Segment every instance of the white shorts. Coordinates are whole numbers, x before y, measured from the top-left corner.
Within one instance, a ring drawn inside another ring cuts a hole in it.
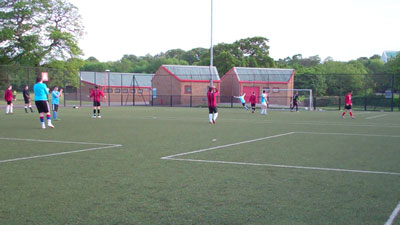
[[[263,106],[267,106],[267,103],[266,102],[262,102],[261,105]]]

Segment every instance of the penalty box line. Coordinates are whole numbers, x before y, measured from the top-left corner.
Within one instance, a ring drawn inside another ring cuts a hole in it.
[[[40,158],[56,156],[69,154],[76,153],[92,151],[111,148],[122,147],[122,145],[118,144],[97,143],[83,142],[63,141],[51,140],[31,139],[10,138],[8,138],[0,137],[0,140],[4,140],[25,141],[34,142],[55,143],[75,144],[90,145],[102,145],[102,147],[97,147],[84,149],[69,151],[55,153],[25,157],[15,158],[14,159],[0,160],[0,164],[2,163],[18,161],[23,160],[33,159]]]
[[[189,152],[181,153],[163,157],[160,159],[178,161],[197,162],[210,163],[238,165],[257,166],[273,167],[282,168],[296,169],[319,170],[324,171],[347,172],[353,173],[376,174],[395,175],[400,176],[400,173],[395,172],[381,171],[358,170],[335,168],[312,167],[304,166],[282,165],[277,164],[261,163],[235,162],[225,161],[209,160],[187,159],[181,159],[176,157],[199,153],[213,150],[220,149],[243,144],[260,141],[273,138],[289,135],[296,134],[296,133],[301,134],[327,135],[357,136],[374,137],[382,137],[399,138],[400,135],[389,135],[367,134],[341,133],[330,133],[308,132],[300,132],[295,131],[271,136],[245,141],[224,145],[203,149]]]

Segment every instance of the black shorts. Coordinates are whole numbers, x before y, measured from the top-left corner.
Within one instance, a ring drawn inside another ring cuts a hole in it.
[[[35,101],[35,104],[39,113],[48,113],[49,111],[49,106],[48,101]]]
[[[209,114],[216,113],[218,113],[218,111],[217,107],[209,107]]]
[[[297,101],[293,101],[293,106],[297,106],[298,105]]]
[[[7,105],[11,105],[12,101],[7,101]]]
[[[30,103],[30,99],[28,98],[24,98],[24,100],[25,104],[29,104]]]
[[[349,110],[353,108],[352,107],[351,105],[347,105],[346,104],[345,109]]]
[[[253,108],[257,107],[255,106],[257,105],[252,103],[251,106]]]
[[[101,106],[100,102],[98,101],[99,102],[95,101],[94,100],[93,105],[94,107],[98,107]]]
[[[58,112],[58,109],[59,105],[57,104],[52,104],[52,110],[56,112]]]

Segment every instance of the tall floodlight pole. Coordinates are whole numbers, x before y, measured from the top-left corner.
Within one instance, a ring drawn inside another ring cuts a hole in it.
[[[211,0],[211,39],[210,56],[210,87],[214,86],[213,85],[213,0]]]

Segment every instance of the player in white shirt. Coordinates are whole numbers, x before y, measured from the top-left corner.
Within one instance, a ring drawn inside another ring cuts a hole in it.
[[[263,92],[261,96],[261,114],[267,115],[267,96],[268,96],[265,90],[263,90]]]
[[[234,96],[234,98],[238,98],[241,102],[244,109],[245,108],[247,111],[248,109],[247,105],[246,107],[244,96],[245,98],[246,93],[242,93],[244,94],[240,96]]]

